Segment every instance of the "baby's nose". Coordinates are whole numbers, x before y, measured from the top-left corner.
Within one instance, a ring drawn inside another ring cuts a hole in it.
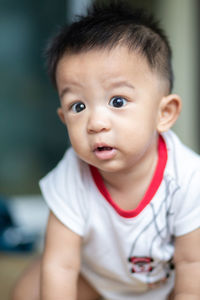
[[[97,110],[92,112],[91,113],[88,120],[88,133],[97,133],[103,131],[108,131],[110,128],[110,122],[108,114],[105,111],[101,110]]]

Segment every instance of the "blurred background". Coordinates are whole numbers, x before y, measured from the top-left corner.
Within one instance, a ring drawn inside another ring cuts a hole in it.
[[[39,0],[0,0],[0,199],[2,203],[2,216],[0,211],[0,218],[5,221],[3,225],[16,230],[8,234],[3,228],[4,239],[11,243],[6,249],[4,243],[0,241],[0,295],[2,300],[7,300],[10,288],[17,276],[41,248],[41,240],[43,236],[48,212],[42,200],[38,186],[38,180],[54,167],[60,159],[69,143],[66,130],[57,117],[56,110],[59,104],[57,93],[53,88],[46,74],[43,53],[46,44],[49,38],[56,30],[58,26],[73,20],[74,15],[83,13],[92,0],[61,0],[57,1]],[[168,35],[173,51],[173,63],[175,75],[174,92],[179,94],[183,100],[183,111],[174,129],[185,143],[200,154],[199,94],[200,90],[199,84],[200,72],[200,36],[199,32],[200,24],[200,2],[196,0],[129,0],[133,7],[143,7],[152,12],[157,16]],[[6,217],[6,213],[10,215],[10,224]],[[37,237],[37,248],[34,245]]]

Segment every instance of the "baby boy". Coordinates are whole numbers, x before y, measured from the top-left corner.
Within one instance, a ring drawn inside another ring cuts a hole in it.
[[[154,19],[143,11],[133,11],[121,1],[108,2],[100,6],[94,3],[87,15],[81,17],[69,26],[64,26],[52,40],[47,51],[47,61],[49,74],[58,91],[60,103],[57,113],[67,129],[72,147],[66,153],[56,168],[40,181],[41,190],[50,210],[45,247],[42,261],[35,264],[21,280],[15,292],[15,299],[39,299],[39,288],[41,300],[76,300],[94,300],[102,297],[108,300],[147,300],[152,299],[200,300],[200,187],[200,157],[184,146],[175,134],[170,130],[177,119],[181,110],[181,100],[178,95],[172,94],[173,76],[171,64],[171,50],[165,34]],[[39,270],[41,265],[41,276],[39,281]]]

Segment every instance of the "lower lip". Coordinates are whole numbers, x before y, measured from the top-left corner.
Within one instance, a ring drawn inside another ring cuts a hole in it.
[[[116,152],[116,149],[112,148],[114,149],[101,151],[95,150],[94,152],[97,158],[101,160],[107,160],[111,159],[115,156]]]

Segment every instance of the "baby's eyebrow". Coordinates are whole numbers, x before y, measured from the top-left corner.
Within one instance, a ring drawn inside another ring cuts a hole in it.
[[[125,80],[121,80],[119,81],[115,81],[108,83],[107,84],[108,88],[112,88],[127,87],[133,89],[135,89],[135,87],[129,82]],[[72,90],[70,86],[67,86],[62,89],[60,94],[59,95],[60,99],[62,99],[65,94],[72,92]],[[78,83],[72,83],[72,85],[76,86],[81,87],[82,85]]]
[[[60,99],[62,99],[64,95],[70,92],[70,88],[68,87],[64,87],[66,88],[62,89],[61,93],[59,95]]]
[[[121,81],[111,82],[109,85],[109,87],[114,88],[123,87],[127,87],[133,89],[135,89],[135,87],[129,82],[125,80],[119,80]]]
[[[71,87],[67,85],[67,86],[64,87],[61,91],[59,95],[60,99],[62,99],[65,94],[72,92],[72,88]],[[79,83],[73,82],[69,85],[77,87],[81,87],[82,85]]]

